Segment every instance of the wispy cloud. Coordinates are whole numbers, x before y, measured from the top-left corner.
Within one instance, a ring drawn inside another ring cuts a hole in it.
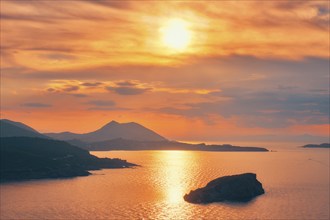
[[[151,90],[152,90],[152,88],[145,85],[136,81],[118,81],[120,82],[115,82],[114,85],[108,86],[105,88],[109,91],[115,92],[116,93],[120,95],[139,95]]]
[[[325,124],[329,123],[329,99],[328,95],[321,95],[286,93],[271,92],[265,93],[248,93],[242,94],[238,88],[236,93],[234,90],[229,92],[225,91],[221,94],[231,96],[231,98],[220,101],[193,103],[186,103],[184,108],[177,108],[169,107],[156,110],[169,114],[179,115],[191,118],[204,118],[206,121],[210,115],[218,115],[227,118],[237,118],[243,125],[251,127],[263,127],[267,128],[286,127],[290,125],[301,124]]]
[[[78,98],[85,98],[89,96],[85,94],[81,94],[77,93],[78,94],[70,94],[70,95],[75,97]]]
[[[110,91],[112,91],[120,95],[137,95],[142,94],[150,90],[151,89],[145,88],[128,87],[112,87],[110,86],[106,88]]]
[[[35,102],[30,102],[28,103],[23,103],[22,106],[32,108],[47,108],[52,107],[52,105],[43,103]]]
[[[195,57],[216,56],[247,55],[264,58],[296,59],[307,57],[329,57],[328,49],[329,9],[326,1],[302,1],[291,3],[291,1],[247,1],[243,3],[235,1],[215,2],[180,2],[175,1],[153,2],[138,2],[76,1],[66,1],[61,3],[40,1],[4,1],[1,8],[2,30],[3,34],[2,43],[5,59],[12,57],[16,65],[41,70],[83,69],[81,68],[109,65],[138,64],[171,65],[189,62]],[[193,34],[191,44],[184,53],[174,55],[162,44],[159,30],[169,18],[180,18],[187,21]],[[236,11],[245,11],[238,15]],[[314,45],[309,48],[304,45]]]
[[[79,84],[82,86],[89,87],[98,87],[104,84],[101,82],[83,82]]]
[[[115,106],[115,102],[110,100],[92,100],[87,102],[86,103],[86,104],[96,106],[106,107],[111,106]]]

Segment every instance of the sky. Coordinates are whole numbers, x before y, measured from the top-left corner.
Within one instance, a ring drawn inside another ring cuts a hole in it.
[[[120,122],[137,122],[172,140],[218,142],[243,141],[293,141],[320,142],[328,140],[329,130],[329,26],[330,10],[329,1],[142,1],[61,0],[57,1],[47,0],[2,0],[1,8],[1,117],[25,123],[42,132],[53,132],[70,131],[78,133],[90,132],[113,120]]]

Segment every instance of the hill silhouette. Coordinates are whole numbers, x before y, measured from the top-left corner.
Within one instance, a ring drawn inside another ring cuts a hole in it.
[[[6,119],[1,119],[0,122],[0,137],[36,137],[49,139],[50,138],[40,133],[34,129],[22,123],[13,121]]]
[[[134,122],[126,123],[119,123],[115,121],[111,121],[99,129],[95,131],[89,133],[81,134],[77,134],[69,132],[55,133],[46,133],[44,134],[55,139],[62,140],[72,140],[74,139],[89,143],[94,142],[104,141],[112,139],[120,138],[139,141],[165,141],[166,139],[160,135],[153,131],[139,124]]]
[[[91,175],[87,170],[93,170],[105,168],[125,168],[137,165],[119,159],[99,158],[90,154],[87,150],[81,149],[63,141],[59,141],[32,137],[4,137],[0,139],[1,143],[0,150],[1,155],[0,170],[0,181],[49,178],[60,178]]]

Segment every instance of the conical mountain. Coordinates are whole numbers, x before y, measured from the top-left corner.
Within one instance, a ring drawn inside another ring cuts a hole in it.
[[[167,140],[155,132],[139,124],[134,122],[126,123],[119,123],[115,121],[111,121],[99,129],[95,131],[89,133],[81,134],[76,134],[68,132],[58,133],[47,133],[46,135],[57,139],[64,140],[77,139],[86,142],[93,142],[104,141],[119,138],[132,140],[143,141],[162,141]]]

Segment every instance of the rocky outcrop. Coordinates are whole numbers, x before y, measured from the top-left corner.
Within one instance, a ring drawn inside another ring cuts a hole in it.
[[[184,196],[184,200],[191,203],[209,203],[216,202],[229,201],[246,202],[259,195],[264,194],[264,190],[261,183],[256,179],[256,174],[252,173],[245,173],[243,174],[228,176],[221,177],[211,181],[205,187],[194,190]]]

